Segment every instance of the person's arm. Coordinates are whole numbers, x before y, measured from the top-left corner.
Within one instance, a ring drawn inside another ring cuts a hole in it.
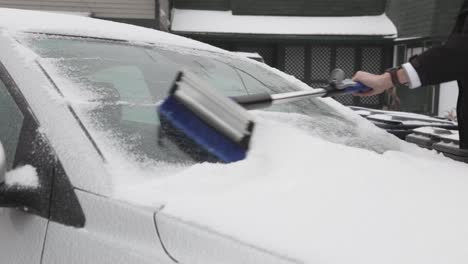
[[[439,47],[432,48],[418,56],[411,58],[409,63],[405,63],[397,73],[398,77],[400,83],[406,83],[411,88],[415,88],[420,86],[431,85],[460,79],[468,76],[468,35],[458,35],[451,36],[446,44]],[[354,81],[358,81],[373,89],[372,91],[365,93],[355,94],[361,96],[369,96],[379,94],[393,87],[392,81],[389,73],[385,73],[381,75],[376,75],[365,72],[358,71],[353,78]]]
[[[466,77],[468,77],[468,35],[462,35],[458,34],[456,35],[452,35],[444,45],[430,49],[418,56],[412,58],[410,62],[417,73],[421,82],[421,85],[431,85],[456,80]]]
[[[354,76],[352,80],[360,82],[369,87],[373,89],[369,92],[363,93],[359,93],[353,94],[359,96],[370,96],[379,94],[384,92],[384,91],[393,87],[392,79],[391,78],[390,73],[384,73],[380,75],[377,75],[362,71],[358,71]],[[410,82],[410,78],[404,67],[396,72],[400,83],[407,83],[411,86]]]

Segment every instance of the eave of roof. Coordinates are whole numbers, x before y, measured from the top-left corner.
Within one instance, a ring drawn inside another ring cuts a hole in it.
[[[267,16],[233,15],[231,11],[192,10],[184,9],[174,9],[171,30],[176,33],[195,34],[199,34],[203,33],[210,34],[273,35],[306,36],[365,36],[396,37],[397,33],[397,29],[391,20],[384,14],[377,16],[335,17],[317,17]]]

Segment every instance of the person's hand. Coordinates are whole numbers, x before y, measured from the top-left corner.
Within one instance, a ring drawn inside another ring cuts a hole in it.
[[[358,71],[354,76],[352,80],[355,81],[360,82],[366,86],[373,89],[369,91],[364,93],[358,93],[352,94],[358,96],[371,96],[379,94],[384,92],[384,91],[393,87],[391,77],[389,73],[385,73],[381,75],[377,75],[362,71]]]

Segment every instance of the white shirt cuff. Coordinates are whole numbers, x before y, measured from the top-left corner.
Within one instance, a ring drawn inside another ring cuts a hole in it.
[[[402,67],[406,72],[408,76],[409,80],[409,88],[413,89],[421,86],[421,82],[418,74],[414,68],[411,63],[406,63],[402,65]]]

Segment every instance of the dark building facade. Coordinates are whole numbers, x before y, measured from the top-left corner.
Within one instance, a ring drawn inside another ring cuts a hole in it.
[[[362,69],[376,73],[380,72],[392,65],[393,53],[393,40],[395,36],[346,34],[334,35],[323,33],[319,35],[271,34],[250,34],[228,33],[198,32],[173,32],[205,42],[232,51],[257,52],[263,57],[266,63],[296,77],[313,87],[319,87],[325,85],[331,71],[335,68],[343,68],[350,78],[355,71]],[[307,1],[293,0],[174,0],[173,8],[180,9],[214,10],[223,11],[230,10],[233,16],[279,16],[328,17],[380,16],[385,12],[386,0],[338,0],[334,1],[322,0]],[[350,96],[336,98],[344,104],[380,108],[386,104],[385,96],[376,96],[368,98],[361,98]],[[213,21],[213,23],[222,23],[222,21]]]
[[[300,0],[211,0],[175,0],[173,5],[177,8],[186,9],[217,10],[232,10],[234,15],[270,15],[293,16],[338,16],[373,15],[381,15],[385,10],[386,0],[333,0],[335,1],[321,0],[308,1]]]
[[[449,33],[462,0],[313,0],[306,1],[302,0],[173,0],[173,7],[177,9],[187,9],[231,11],[233,16],[297,16],[320,17],[346,17],[387,15],[397,28],[397,36],[328,35],[324,34],[317,35],[259,34],[226,34],[183,32],[173,32],[215,45],[228,50],[237,51],[257,52],[264,57],[266,63],[298,78],[312,86],[320,86],[325,84],[329,73],[335,67],[343,68],[349,76],[360,69],[378,73],[392,66],[404,63],[411,57],[433,46],[442,44]],[[437,114],[438,86],[408,91],[398,91],[401,103],[395,109],[430,114]],[[369,98],[355,98],[351,96],[336,99],[344,104],[378,108],[387,108],[391,101],[383,95]]]
[[[407,0],[389,0],[386,10],[387,14],[394,22],[398,30],[398,37],[395,41],[394,60],[395,65],[399,65],[409,60],[409,58],[422,52],[434,46],[440,45],[444,42],[454,26],[455,20],[463,0],[421,0],[417,1]],[[421,89],[411,90],[402,90],[398,92],[402,100],[398,110],[424,113],[437,115],[439,111],[440,86],[436,85]]]
[[[176,8],[185,9],[214,10],[232,10],[234,15],[270,15],[293,16],[366,16],[379,15],[386,13],[398,28],[398,38],[412,37],[435,36],[442,37],[446,36],[452,25],[459,8],[464,0],[352,0],[310,0],[306,1],[302,0],[173,0],[172,6]]]
[[[455,19],[457,13],[463,1],[464,0],[420,0],[416,1],[412,0],[388,0],[386,11],[387,14],[394,22],[398,29],[398,33],[399,38],[418,37],[429,37],[433,38],[438,37],[446,37],[450,31]]]

